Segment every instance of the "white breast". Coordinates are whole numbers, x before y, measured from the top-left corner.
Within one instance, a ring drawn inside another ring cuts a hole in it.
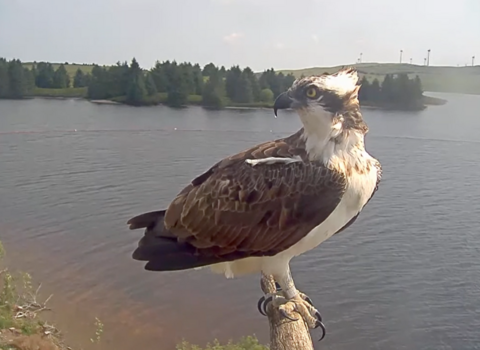
[[[369,170],[362,173],[355,171],[348,178],[348,183],[346,191],[338,206],[326,220],[316,227],[306,236],[287,250],[279,254],[288,259],[306,252],[316,247],[329,238],[342,228],[354,217],[361,211],[373,193],[375,189],[377,181],[377,169],[373,164],[374,159],[363,150],[362,161],[370,163]]]

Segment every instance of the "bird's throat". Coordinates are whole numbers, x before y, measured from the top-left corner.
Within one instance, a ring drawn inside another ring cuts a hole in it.
[[[352,161],[352,157],[354,158],[362,152],[364,151],[364,136],[362,133],[351,130],[339,130],[332,129],[325,133],[309,133],[306,129],[304,133],[306,151],[310,161],[321,161],[324,165],[329,166],[343,162],[347,163]]]

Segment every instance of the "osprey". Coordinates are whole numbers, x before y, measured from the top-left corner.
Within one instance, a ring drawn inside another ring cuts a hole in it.
[[[221,160],[196,178],[175,197],[167,209],[142,214],[129,220],[130,229],[146,228],[133,254],[133,259],[147,262],[144,269],[151,271],[175,271],[210,266],[212,270],[229,278],[250,273],[260,273],[273,276],[278,288],[277,293],[260,299],[259,310],[271,302],[286,318],[293,319],[290,312],[297,311],[311,328],[322,327],[324,338],[325,330],[321,316],[307,295],[298,291],[294,284],[289,265],[291,259],[316,247],[327,239],[351,225],[377,190],[381,177],[381,164],[366,151],[364,141],[368,128],[361,115],[358,98],[358,77],[355,69],[347,68],[330,75],[311,76],[297,79],[287,91],[279,95],[274,103],[275,117],[279,109],[294,109],[304,126],[291,136],[263,143]]]

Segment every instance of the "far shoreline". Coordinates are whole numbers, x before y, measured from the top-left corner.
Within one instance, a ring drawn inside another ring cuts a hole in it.
[[[430,106],[438,106],[448,104],[448,100],[436,97],[425,95],[423,95],[423,106],[418,107],[416,106],[409,108],[401,108],[396,105],[388,106],[382,105],[378,105],[371,103],[365,103],[359,105],[363,109],[374,110],[397,111],[412,112],[424,110]],[[68,100],[84,100],[97,105],[106,105],[131,106],[133,105],[126,104],[109,99],[88,99],[82,96],[54,96],[35,95],[24,98],[25,100],[30,99]],[[265,104],[259,106],[258,105],[246,105],[240,106],[232,105],[228,105],[218,108],[213,108],[196,103],[189,103],[182,107],[198,106],[213,110],[242,110],[246,111],[251,110],[268,110],[273,108],[273,104],[269,105],[265,103]],[[168,105],[162,102],[154,104],[149,104],[133,106],[137,108],[141,107],[168,106]]]

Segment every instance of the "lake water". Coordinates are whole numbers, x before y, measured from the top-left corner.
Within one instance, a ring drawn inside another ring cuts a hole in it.
[[[96,315],[105,323],[102,349],[174,349],[174,344],[182,339],[203,344],[216,337],[226,340],[254,333],[264,342],[268,341],[268,322],[256,311],[256,302],[261,295],[258,276],[227,280],[208,271],[153,273],[144,271],[141,263],[132,260],[130,256],[142,231],[128,231],[126,221],[136,214],[162,208],[196,175],[220,159],[259,142],[290,134],[301,126],[294,113],[281,113],[276,120],[271,110],[211,112],[195,107],[179,110],[162,107],[140,108],[94,104],[79,100],[35,100],[25,101],[0,101],[0,236],[9,254],[8,261],[29,272],[43,284],[44,295],[54,292],[52,319],[61,324],[72,345],[89,348]],[[292,262],[293,275],[299,288],[313,298],[324,317],[329,334],[316,348],[338,350],[379,349],[480,349],[480,239],[478,226],[480,219],[480,135],[480,96],[434,94],[449,100],[449,104],[414,113],[363,110],[370,129],[366,142],[369,151],[383,163],[384,175],[380,189],[353,227]]]

